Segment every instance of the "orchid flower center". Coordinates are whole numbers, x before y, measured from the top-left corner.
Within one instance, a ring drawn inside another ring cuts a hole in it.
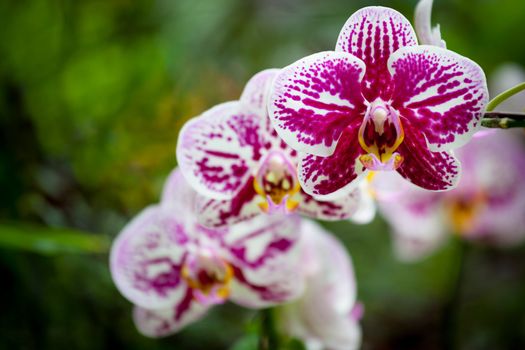
[[[359,130],[359,142],[364,151],[368,153],[359,158],[362,164],[369,170],[395,170],[401,165],[403,158],[399,153],[395,152],[404,139],[404,132],[398,112],[390,106],[379,99],[370,104],[365,114],[365,116]]]
[[[193,295],[196,300],[203,305],[219,304],[224,302],[228,297],[230,293],[230,285],[233,275],[233,268],[228,262],[220,258],[208,250],[202,250],[197,254],[187,256],[181,271],[181,277],[185,280],[189,287],[193,289]]]
[[[295,166],[289,161],[285,155],[280,152],[272,151],[263,160],[258,170],[254,180],[254,190],[266,200],[258,205],[265,213],[280,211],[287,213],[296,209],[299,203],[290,198],[300,191],[300,185],[297,178]]]
[[[452,200],[449,205],[451,222],[455,233],[461,234],[464,233],[468,233],[472,228],[474,219],[479,213],[486,203],[486,197],[482,192],[478,192],[470,196],[463,196]]]

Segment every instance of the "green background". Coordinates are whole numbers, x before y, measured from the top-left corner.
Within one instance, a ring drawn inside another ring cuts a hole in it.
[[[416,1],[288,0],[113,0],[83,1],[61,0],[0,0],[0,277],[0,348],[10,349],[226,349],[243,333],[254,314],[231,305],[218,307],[203,320],[168,338],[156,341],[139,335],[131,322],[131,305],[116,291],[107,269],[107,250],[111,240],[135,213],[158,198],[163,179],[176,164],[174,152],[178,131],[185,121],[220,102],[237,99],[245,82],[258,71],[272,67],[282,67],[308,54],[333,48],[341,26],[354,11],[369,4],[394,7],[411,19]],[[525,349],[525,247],[504,250],[473,245],[466,247],[465,271],[452,322],[444,322],[444,314],[452,292],[461,246],[456,240],[424,262],[412,264],[397,263],[391,252],[389,227],[379,218],[366,227],[342,223],[325,225],[344,241],[353,257],[359,285],[359,297],[366,306],[363,349],[442,349],[442,333],[447,330],[459,349]],[[449,48],[478,62],[489,75],[500,64],[511,61],[525,66],[525,0],[435,0],[433,15]]]

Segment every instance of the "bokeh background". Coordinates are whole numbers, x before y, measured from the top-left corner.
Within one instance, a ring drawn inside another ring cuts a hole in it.
[[[176,163],[174,152],[178,131],[185,121],[220,102],[237,99],[245,82],[257,71],[271,67],[282,67],[308,54],[333,48],[341,26],[356,9],[369,5],[391,6],[412,19],[415,0],[380,1],[344,0],[91,0],[0,0],[0,277],[0,349],[228,349],[250,324],[254,314],[231,305],[216,308],[204,319],[172,337],[155,341],[137,334],[131,319],[131,306],[115,289],[108,272],[107,253],[110,242],[129,219],[147,204],[157,201],[163,180]],[[353,258],[359,285],[359,297],[366,306],[363,349],[441,349],[444,327],[453,334],[455,346],[462,349],[525,349],[525,246],[505,250],[470,244],[466,249],[462,283],[455,299],[453,322],[444,326],[444,316],[453,294],[461,245],[456,239],[431,257],[419,263],[399,263],[393,256],[388,225],[378,216],[371,225],[358,226],[347,223],[325,225],[345,242]],[[434,22],[438,22],[449,48],[477,61],[489,74],[503,62],[514,62],[525,66],[525,0],[434,0]]]

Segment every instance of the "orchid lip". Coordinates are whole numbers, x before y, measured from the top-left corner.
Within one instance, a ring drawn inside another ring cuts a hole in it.
[[[272,151],[263,159],[254,179],[254,188],[257,194],[264,198],[264,202],[258,203],[261,210],[266,213],[281,212],[288,213],[294,211],[297,207],[299,203],[291,198],[300,191],[300,185],[297,176],[297,172],[294,165],[282,152]]]
[[[450,203],[450,215],[452,226],[456,234],[461,234],[468,233],[472,228],[473,222],[476,216],[485,205],[487,200],[483,192],[478,192],[473,195],[465,198],[457,198]]]
[[[193,292],[194,299],[202,305],[206,305],[221,304],[227,299],[230,294],[230,284],[233,277],[233,269],[230,263],[224,260],[207,250],[202,250],[194,255],[187,255],[181,271],[181,275]]]
[[[404,133],[399,114],[396,110],[379,98],[372,102],[368,107],[358,133],[359,143],[363,149],[367,154],[361,156],[360,160],[365,167],[370,170],[395,170],[400,166],[403,160],[402,156],[395,152],[404,140]]]
[[[403,161],[403,157],[398,153],[396,152],[384,161],[380,161],[374,153],[365,154],[360,156],[359,159],[363,165],[369,170],[374,171],[387,171],[394,170],[398,169],[401,165]]]

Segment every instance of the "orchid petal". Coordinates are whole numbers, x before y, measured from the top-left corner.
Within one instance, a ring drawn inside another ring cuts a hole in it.
[[[332,154],[344,129],[366,109],[361,93],[360,82],[363,76],[365,69],[363,62],[348,53],[327,51],[308,56],[283,69],[275,78],[270,95],[268,108],[270,117],[279,136],[294,149],[316,155],[327,156]]]
[[[185,124],[180,133],[177,148],[177,159],[182,172],[188,182],[196,191],[205,196],[219,200],[231,199],[240,191],[250,176],[250,170],[261,158],[265,140],[261,136],[261,122],[260,117],[253,113],[245,110],[239,102],[228,102],[219,105],[209,110],[202,115]]]
[[[484,74],[481,68],[473,61],[448,50],[433,46],[424,45],[415,47],[406,47],[395,52],[389,59],[389,69],[392,74],[395,88],[392,98],[392,106],[397,109],[402,117],[410,121],[415,128],[426,137],[428,146],[431,151],[442,151],[460,147],[469,141],[473,134],[481,128],[481,121],[488,99],[488,93]]]
[[[473,220],[471,230],[465,233],[465,238],[484,242],[502,246],[511,246],[521,243],[525,238],[525,189],[521,186],[514,186],[518,189],[511,196],[490,201],[483,210],[480,211]]]
[[[442,233],[436,234],[432,231],[426,231],[422,228],[419,236],[408,236],[397,234],[393,234],[393,244],[395,255],[400,261],[409,262],[413,262],[421,260],[429,256],[433,253],[440,247],[443,245],[447,235]]]
[[[345,247],[332,236],[315,223],[306,221],[303,225],[301,247],[304,272],[308,278],[305,293],[298,301],[284,307],[281,314],[285,328],[289,334],[303,339],[309,348],[330,349],[357,349],[361,342],[361,331],[354,314],[356,295],[356,284],[352,264]]]
[[[144,335],[150,337],[163,337],[174,333],[180,330],[187,325],[196,321],[205,315],[208,308],[194,301],[191,289],[187,289],[185,295],[177,305],[160,309],[147,309],[136,305],[133,311],[133,320],[138,330]]]
[[[143,211],[123,229],[113,244],[110,255],[110,263],[111,273],[117,287],[124,296],[137,305],[149,308],[163,308],[179,301],[183,296],[185,283],[181,280],[180,270],[184,256],[184,245],[188,242],[188,237],[182,225],[172,215],[168,215],[161,207],[151,206]]]
[[[184,213],[190,216],[193,216],[196,199],[196,192],[191,187],[185,179],[180,169],[175,167],[169,175],[164,184],[161,197],[161,205],[167,207],[176,207],[175,211],[179,217],[183,217]]]
[[[232,226],[226,237],[226,245],[229,249],[230,259],[234,267],[235,277],[232,284],[231,300],[246,307],[257,308],[278,304],[297,298],[303,290],[303,280],[299,270],[299,256],[296,242],[299,237],[300,218],[296,216],[276,215],[257,216],[251,220]]]
[[[240,102],[248,109],[253,112],[261,118],[261,124],[262,128],[261,133],[263,133],[266,141],[265,148],[273,150],[280,150],[292,158],[297,157],[297,152],[288,146],[277,133],[268,115],[268,100],[272,84],[280,69],[268,69],[258,73],[250,79],[246,85],[240,98]]]
[[[403,155],[403,161],[401,165],[397,170],[403,177],[419,187],[429,190],[436,191],[445,191],[456,187],[460,177],[460,173],[461,165],[451,152],[431,152],[425,146],[425,138],[421,135],[416,134],[415,127],[410,133],[407,131],[404,141],[397,150]],[[405,129],[409,131],[412,127],[405,123]]]
[[[258,115],[266,117],[267,115],[267,101],[272,81],[280,70],[278,69],[266,69],[254,75],[246,84],[239,100],[243,104],[252,111]]]
[[[357,224],[367,224],[371,222],[374,218],[377,210],[375,202],[371,188],[368,180],[362,180],[359,186],[358,201],[358,209],[351,216],[349,220]]]
[[[366,173],[365,169],[358,157],[363,153],[357,135],[357,128],[354,126],[354,130],[348,129],[343,133],[335,151],[332,156],[327,157],[323,157],[312,155],[304,155],[299,164],[298,175],[301,186],[306,193],[324,201],[333,200],[346,196],[358,186],[358,178],[363,177]]]
[[[339,317],[338,321],[333,321],[323,339],[323,343],[327,349],[340,350],[356,350],[360,349],[362,341],[362,333],[361,328],[358,322],[348,315],[346,316]]]
[[[509,245],[522,241],[525,237],[525,188],[522,184],[522,177],[525,172],[525,146],[520,132],[514,133],[508,130],[497,130],[489,135],[474,139],[466,146],[458,150],[457,154],[462,163],[463,179],[454,193],[458,196],[467,197],[477,194],[478,200],[476,213],[473,217],[468,229],[463,233],[466,238],[479,240],[494,244]]]
[[[437,25],[432,29],[431,22],[431,16],[433,0],[420,0],[416,7],[414,20],[416,32],[421,44],[438,46],[439,47],[446,48],[446,44],[444,40],[442,40],[439,25]]]
[[[208,227],[220,227],[227,226],[250,219],[262,213],[258,204],[264,200],[255,192],[253,184],[253,177],[251,177],[244,186],[232,200],[215,200],[200,196],[197,199],[197,205],[198,219],[201,224]]]
[[[353,216],[358,211],[361,198],[361,194],[359,190],[355,189],[345,196],[332,201],[320,201],[309,195],[304,192],[299,192],[300,199],[298,200],[300,204],[297,209],[297,213],[321,220],[327,220],[331,221],[347,219]]]
[[[356,301],[357,288],[355,276],[351,259],[344,245],[328,232],[315,222],[309,220],[305,220],[302,224],[302,249],[307,251],[307,256],[302,259],[316,262],[310,266],[307,275],[310,276],[307,288],[315,297],[324,299],[324,307],[331,308],[335,311],[345,314],[350,312]]]
[[[415,261],[429,255],[443,243],[447,236],[448,231],[447,214],[442,207],[444,196],[454,191],[440,193],[424,190],[407,182],[398,174],[392,173],[385,176],[374,178],[374,184],[383,189],[378,197],[378,205],[381,213],[391,226],[394,234],[393,239],[394,249],[398,258],[403,261]]]
[[[346,22],[339,35],[336,46],[336,51],[342,51],[347,52],[361,59],[366,64],[366,73],[362,82],[363,94],[368,101],[374,101],[378,96],[387,101],[391,92],[389,89],[391,78],[387,68],[387,61],[392,53],[403,47],[417,45],[416,35],[409,21],[400,13],[390,8],[373,6],[364,8],[354,13]]]

